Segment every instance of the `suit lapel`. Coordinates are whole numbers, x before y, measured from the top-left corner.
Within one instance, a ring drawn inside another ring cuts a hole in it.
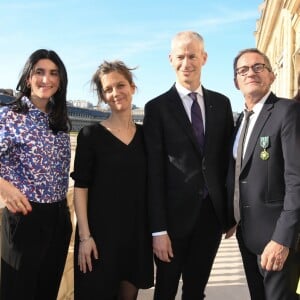
[[[242,113],[240,113],[236,121],[236,124],[234,128],[233,133],[231,137],[230,146],[229,163],[227,179],[227,183],[229,180],[229,178],[234,178],[235,174],[235,165],[236,161],[233,155],[233,149],[236,137],[238,131],[240,126],[243,119],[244,114]],[[230,184],[227,186],[231,186]]]
[[[244,115],[244,114],[245,113],[241,112],[238,117],[236,121],[235,129],[234,130],[234,135],[233,133],[234,137],[235,137],[237,133],[243,119]]]
[[[242,122],[244,115],[244,114],[245,113],[241,112],[238,117],[236,121],[236,124],[233,131],[231,138],[230,145],[231,153],[230,157],[234,162],[235,165],[235,159],[233,155],[233,149],[236,138],[236,136],[238,132],[240,126]]]
[[[256,146],[261,132],[264,126],[272,112],[273,107],[276,100],[276,97],[271,93],[270,95],[263,106],[263,107],[257,119],[253,129],[250,137],[242,164],[241,173],[253,154],[255,147]]]
[[[210,146],[210,137],[211,135],[214,139],[215,137],[215,133],[213,132],[217,129],[214,123],[214,107],[213,98],[211,97],[210,96],[208,91],[202,86],[204,103],[205,107],[205,137],[204,154],[206,151],[206,149],[211,149]]]
[[[168,98],[169,107],[174,117],[183,129],[186,131],[187,135],[191,140],[197,149],[199,151],[200,151],[199,147],[192,129],[191,123],[188,117],[185,109],[181,99],[175,87],[175,85],[174,84],[167,94]]]

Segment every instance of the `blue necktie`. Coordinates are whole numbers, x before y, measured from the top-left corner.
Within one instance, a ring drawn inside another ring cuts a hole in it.
[[[201,150],[203,153],[204,143],[204,129],[202,116],[201,109],[197,100],[197,93],[193,92],[191,93],[188,94],[188,95],[193,101],[191,108],[191,118],[192,126],[194,130],[195,135]]]

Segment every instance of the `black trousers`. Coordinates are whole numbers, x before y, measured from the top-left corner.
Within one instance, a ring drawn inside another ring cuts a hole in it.
[[[51,204],[41,204],[31,202],[32,206],[32,212],[25,216],[21,214],[14,214],[10,212],[5,208],[3,212],[2,219],[1,281],[0,288],[0,300],[56,300],[66,260],[72,229],[69,210],[65,200],[60,202]]]
[[[296,293],[296,289],[300,274],[300,253],[291,249],[282,271],[267,271],[262,269],[260,264],[261,260],[261,255],[258,255],[251,252],[246,246],[243,239],[243,233],[239,224],[236,235],[241,253],[250,294],[252,300],[299,300],[300,298]]]
[[[200,214],[196,225],[193,232],[189,235],[183,238],[177,239],[171,239],[174,257],[170,263],[166,263],[161,261],[155,257],[155,262],[157,267],[154,300],[171,300],[175,299],[180,278],[182,276],[183,287],[182,288],[182,299],[187,300],[197,300],[204,299],[205,295],[205,289],[222,236],[222,231],[221,226],[216,216],[213,206],[208,196],[203,202]]]

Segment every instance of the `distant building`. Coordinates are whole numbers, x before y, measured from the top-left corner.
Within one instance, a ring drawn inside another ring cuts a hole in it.
[[[9,89],[0,89],[0,105],[4,105],[2,104],[8,103],[14,100],[16,98],[13,95],[13,90]]]
[[[142,108],[133,108],[132,111],[133,120],[137,123],[141,123],[140,124],[143,122],[144,114],[144,109]]]
[[[110,113],[110,111],[106,110],[106,111],[94,109],[86,109],[78,107],[68,106],[68,114],[70,119],[72,123],[72,131],[79,131],[83,126],[94,123],[100,122],[104,120],[109,117]],[[142,109],[134,109],[136,110],[132,110],[132,115],[134,122],[142,124],[141,123],[143,122],[144,114],[144,110]]]
[[[255,35],[257,48],[268,55],[271,61],[271,64],[276,75],[276,79],[272,85],[272,89],[277,96],[289,98],[293,98],[298,90],[297,80],[298,74],[300,71],[300,0],[288,0],[284,1],[274,0],[265,0],[259,7],[261,13],[261,17],[257,22]]]
[[[94,123],[100,122],[104,120],[108,117],[110,113],[97,110],[93,109],[89,109],[77,107],[69,106],[67,107],[68,111],[68,115],[71,121],[72,125],[72,131],[78,131],[84,126]]]
[[[69,99],[68,104],[70,104],[75,107],[84,108],[93,109],[93,104],[85,100],[70,100]]]
[[[3,95],[14,96],[14,92],[13,89],[8,89],[0,88],[0,94]]]

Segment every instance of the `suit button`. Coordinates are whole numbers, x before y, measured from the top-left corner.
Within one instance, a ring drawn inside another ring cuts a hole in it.
[[[242,184],[246,184],[248,182],[246,181],[241,181]]]

